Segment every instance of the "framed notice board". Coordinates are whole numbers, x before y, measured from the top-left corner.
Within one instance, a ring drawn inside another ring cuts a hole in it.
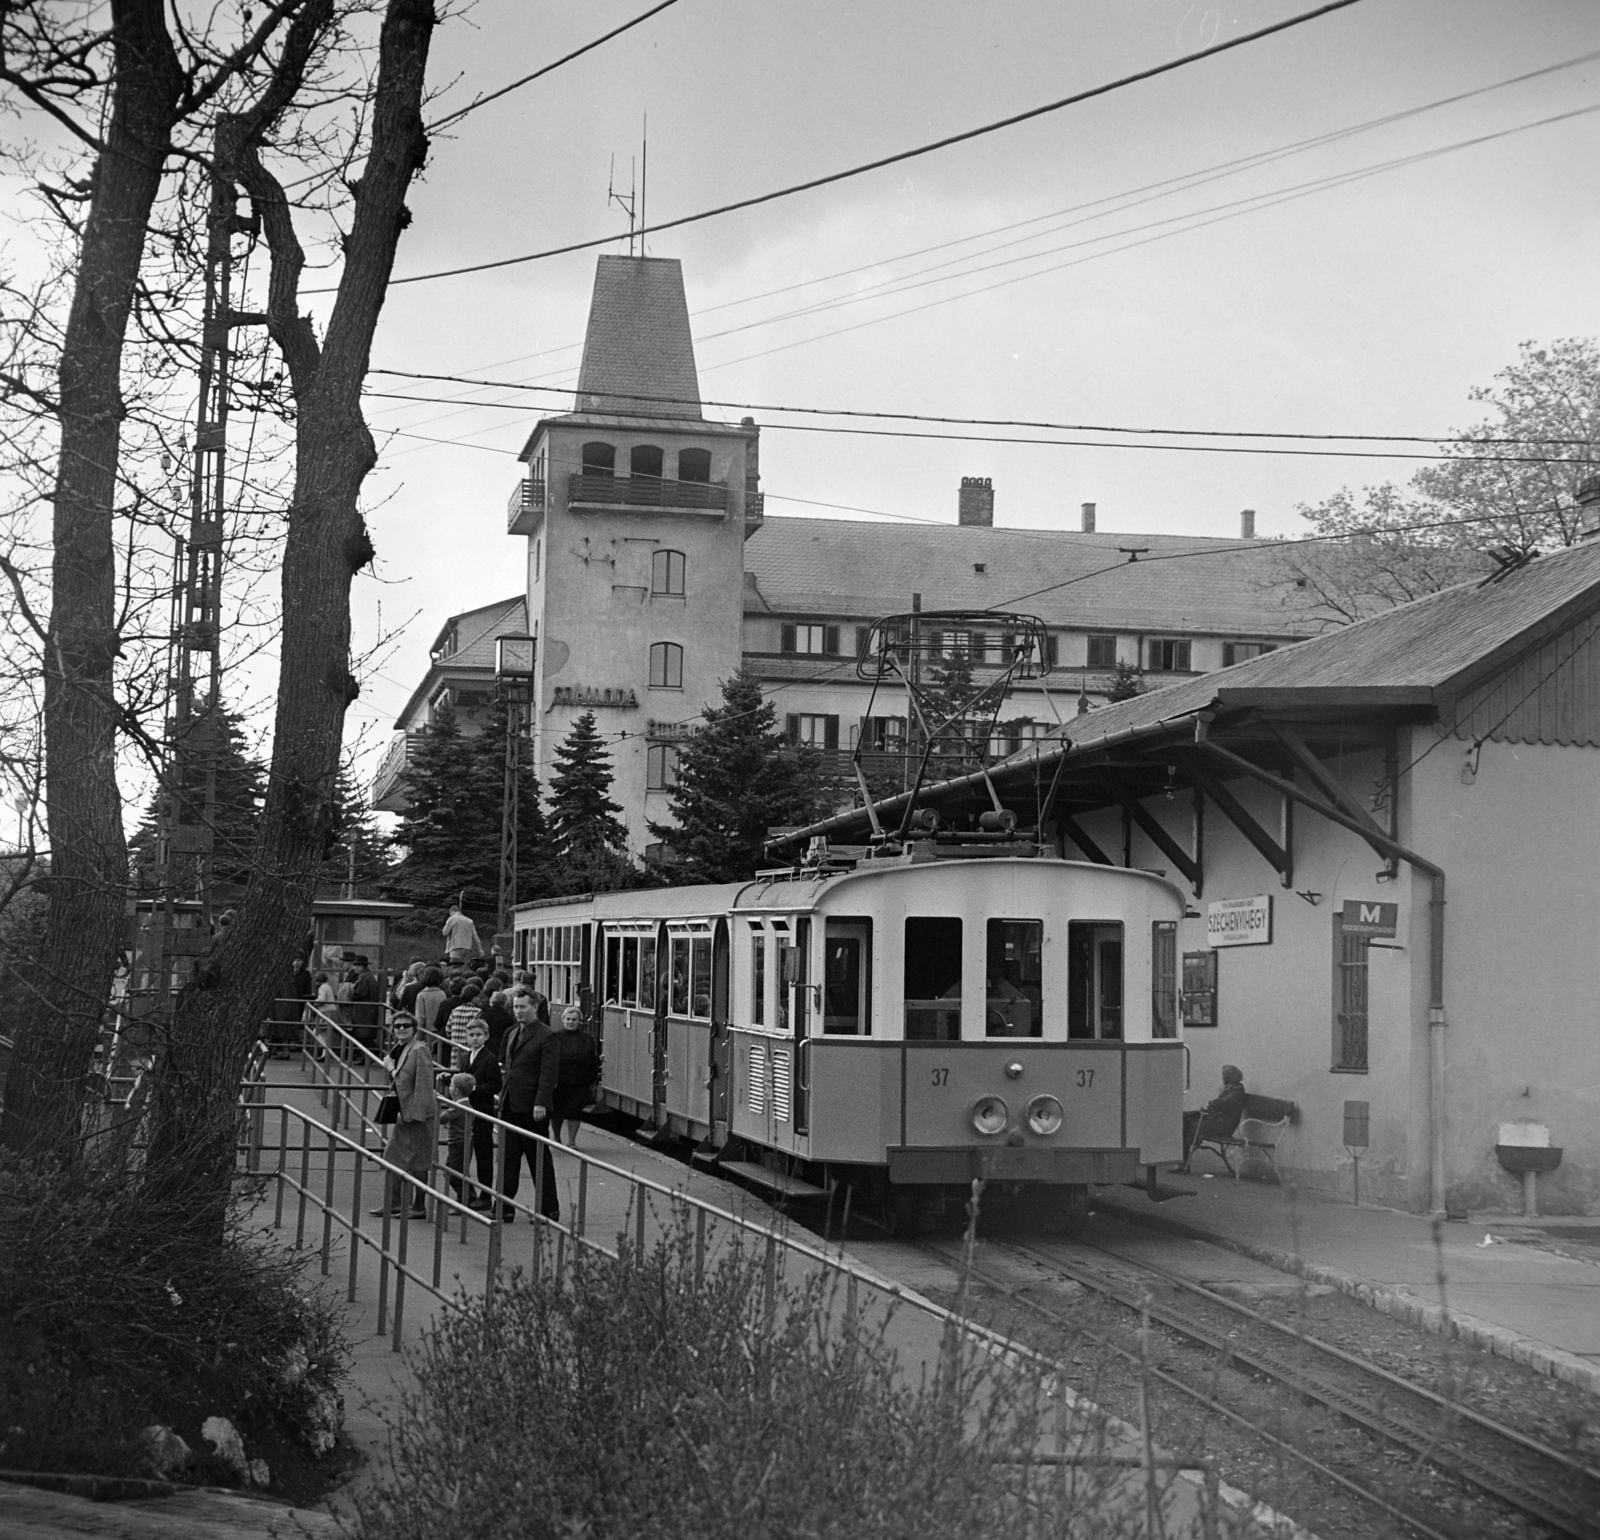
[[[1214,1027],[1218,1024],[1217,1011],[1217,979],[1218,953],[1211,949],[1183,953],[1180,1004],[1182,1022],[1185,1027]]]

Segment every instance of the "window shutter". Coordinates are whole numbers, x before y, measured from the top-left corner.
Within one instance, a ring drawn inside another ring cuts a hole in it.
[[[837,715],[828,715],[825,719],[825,735],[824,748],[830,752],[837,752],[839,745],[839,726],[840,720]]]
[[[1046,655],[1048,664],[1053,667],[1059,663],[1059,636],[1055,633],[1050,633],[1047,637]]]
[[[784,653],[794,653],[796,649],[795,624],[785,622],[781,627],[780,651]],[[791,716],[790,720],[792,729],[793,717]]]
[[[823,650],[825,654],[834,655],[839,653],[840,630],[839,625],[826,625],[824,629],[824,643]]]
[[[786,732],[789,742],[798,742],[798,715],[790,712],[786,717]]]

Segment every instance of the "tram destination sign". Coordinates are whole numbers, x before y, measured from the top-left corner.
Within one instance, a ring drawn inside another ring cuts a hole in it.
[[[1345,901],[1341,914],[1341,927],[1345,935],[1357,935],[1372,938],[1393,938],[1397,936],[1398,916],[1398,904],[1349,899]]]
[[[1215,948],[1270,944],[1272,940],[1272,897],[1268,893],[1244,898],[1224,899],[1208,904],[1206,915],[1207,942],[1210,947]]]

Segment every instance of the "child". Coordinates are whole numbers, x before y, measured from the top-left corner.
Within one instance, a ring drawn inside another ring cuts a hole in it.
[[[441,1102],[441,1121],[447,1133],[447,1166],[451,1174],[447,1179],[452,1195],[459,1200],[464,1196],[465,1144],[466,1111],[459,1103],[464,1103],[474,1090],[475,1085],[474,1076],[464,1072],[457,1072],[448,1078],[448,1099]]]

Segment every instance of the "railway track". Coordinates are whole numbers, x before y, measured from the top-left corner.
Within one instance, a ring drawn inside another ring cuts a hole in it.
[[[1011,1242],[991,1243],[1140,1316],[1204,1355],[1210,1367],[1204,1379],[1154,1366],[1111,1338],[1087,1330],[1066,1311],[1044,1304],[978,1265],[969,1270],[972,1277],[1036,1318],[1094,1341],[1167,1388],[1429,1540],[1455,1540],[1461,1531],[1439,1528],[1437,1506],[1396,1498],[1362,1468],[1382,1461],[1345,1460],[1341,1469],[1294,1437],[1292,1430],[1267,1425],[1218,1397],[1215,1368],[1223,1362],[1272,1383],[1302,1402],[1328,1409],[1388,1450],[1396,1450],[1551,1533],[1579,1540],[1600,1540],[1600,1472],[1529,1436],[1376,1364],[1150,1263],[1125,1257],[1107,1247]],[[923,1248],[951,1267],[961,1268],[962,1258],[931,1244]],[[1094,1253],[1115,1266],[1095,1265]]]

